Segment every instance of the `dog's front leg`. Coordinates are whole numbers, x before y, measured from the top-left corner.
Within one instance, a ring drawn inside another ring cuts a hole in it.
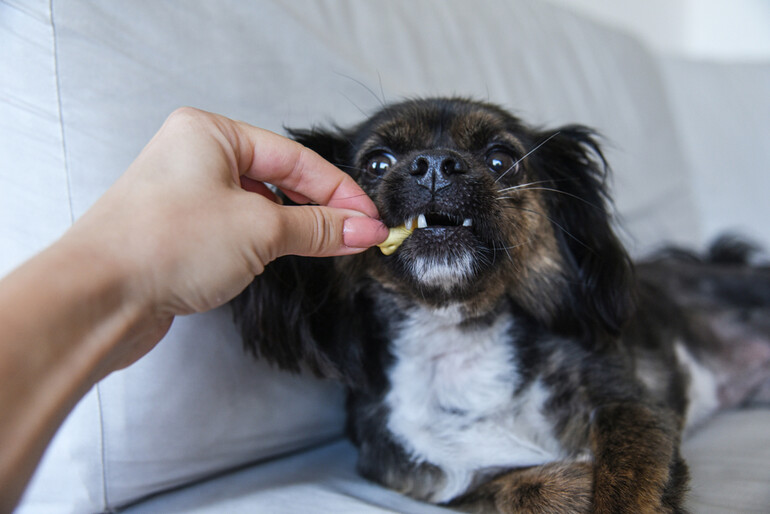
[[[592,467],[591,462],[561,461],[539,466],[511,470],[498,476],[467,494],[451,502],[449,506],[460,511],[477,514],[586,514],[590,512],[592,501]]]
[[[633,403],[616,403],[600,407],[594,412],[591,430],[591,441],[594,458],[594,479],[593,512],[605,514],[626,512],[631,513],[672,513],[683,512],[682,504],[684,490],[687,479],[687,469],[678,452],[679,434],[676,418],[670,411]]]

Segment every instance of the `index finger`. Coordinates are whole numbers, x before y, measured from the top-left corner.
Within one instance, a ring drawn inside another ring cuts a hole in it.
[[[320,205],[356,210],[374,218],[378,218],[378,212],[373,202],[351,177],[334,166],[315,152],[297,142],[267,130],[255,127],[238,121],[237,126],[240,141],[239,148],[242,157],[239,161],[240,173],[252,179],[268,182],[280,188],[300,194]]]

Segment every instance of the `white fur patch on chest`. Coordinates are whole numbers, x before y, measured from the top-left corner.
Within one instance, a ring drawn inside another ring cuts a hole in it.
[[[537,465],[556,460],[563,454],[560,445],[552,433],[552,427],[541,411],[548,398],[547,390],[537,380],[518,393],[516,389],[520,381],[510,341],[513,320],[507,315],[501,315],[492,325],[464,329],[457,325],[459,317],[450,310],[440,311],[421,309],[407,319],[393,345],[395,363],[389,374],[391,388],[385,400],[390,409],[388,428],[416,462],[428,462],[441,468],[447,476],[446,484],[429,499],[435,502],[448,501],[465,491],[477,475],[491,473],[504,468]]]

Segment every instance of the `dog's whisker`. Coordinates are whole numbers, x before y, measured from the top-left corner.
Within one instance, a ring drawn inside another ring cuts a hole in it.
[[[588,250],[592,252],[594,250],[570,232],[563,226],[556,221],[551,217],[541,212],[531,209],[529,209],[513,205],[507,205],[506,207],[515,209],[541,216],[545,218],[564,233],[572,239]]]
[[[521,243],[511,245],[507,246],[495,247],[495,249],[503,249],[507,250],[508,249],[512,249],[520,247],[525,246],[531,243],[531,240],[528,240]]]
[[[512,166],[498,177],[495,181],[495,184],[504,177],[511,169],[515,169],[519,163],[535,152],[545,144],[555,137],[560,134],[560,131],[556,131],[551,135],[532,149],[523,156],[516,161]]]
[[[378,80],[381,96],[381,105],[384,106],[387,104],[386,96],[384,91],[381,73],[380,73],[378,69]]]
[[[509,251],[509,247],[503,246],[501,249],[505,251],[506,255],[507,255],[510,262],[513,263],[514,261]]]
[[[343,73],[337,72],[333,72],[338,75],[354,82],[362,87],[374,97],[380,105],[380,107],[385,107],[384,94],[382,99],[378,96],[372,88],[368,86],[362,81],[351,76]],[[366,118],[369,115],[362,111],[362,112]],[[352,104],[358,108],[356,104],[351,101]],[[381,81],[380,79],[380,86],[382,89]],[[346,99],[351,100],[349,98],[345,97]]]
[[[524,188],[528,186],[540,184],[553,184],[567,182],[575,182],[578,178],[566,178],[562,179],[548,179],[540,180],[522,184],[515,185],[503,188],[498,190],[498,192],[502,193]]]
[[[362,194],[354,195],[353,195],[337,199],[335,199],[339,201],[342,200],[346,200],[363,197],[369,196],[365,193]]]
[[[339,92],[339,94],[359,111],[364,117],[368,116],[368,114],[355,102],[348,96],[345,93]]]
[[[379,176],[376,173],[369,170],[365,168],[358,168],[361,173],[364,174],[369,175],[376,178]]]
[[[527,187],[527,188],[522,189],[526,191],[531,190],[539,190],[553,192],[562,194],[576,199],[596,209],[602,209],[600,206],[588,201],[581,197],[571,193],[556,189],[552,188],[542,187]],[[513,199],[513,197],[509,196],[502,196],[498,199]]]
[[[494,249],[490,252],[488,249],[484,249],[484,251],[478,255],[482,264],[490,266],[494,263],[495,254]],[[494,247],[494,242],[493,245]]]
[[[359,172],[367,172],[368,170],[362,168],[357,166],[341,164],[342,163],[331,163],[336,167],[337,167],[341,169],[349,170]]]
[[[519,189],[524,188],[528,186],[546,183],[549,184],[555,182],[552,180],[540,180],[531,182],[503,188],[498,191],[499,193],[503,193]]]

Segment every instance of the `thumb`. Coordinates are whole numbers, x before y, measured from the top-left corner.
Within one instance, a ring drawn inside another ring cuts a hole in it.
[[[388,235],[388,228],[380,221],[369,217],[357,211],[313,205],[305,206],[282,206],[278,207],[282,232],[278,239],[278,255],[326,256],[343,255],[358,253],[385,240]]]

